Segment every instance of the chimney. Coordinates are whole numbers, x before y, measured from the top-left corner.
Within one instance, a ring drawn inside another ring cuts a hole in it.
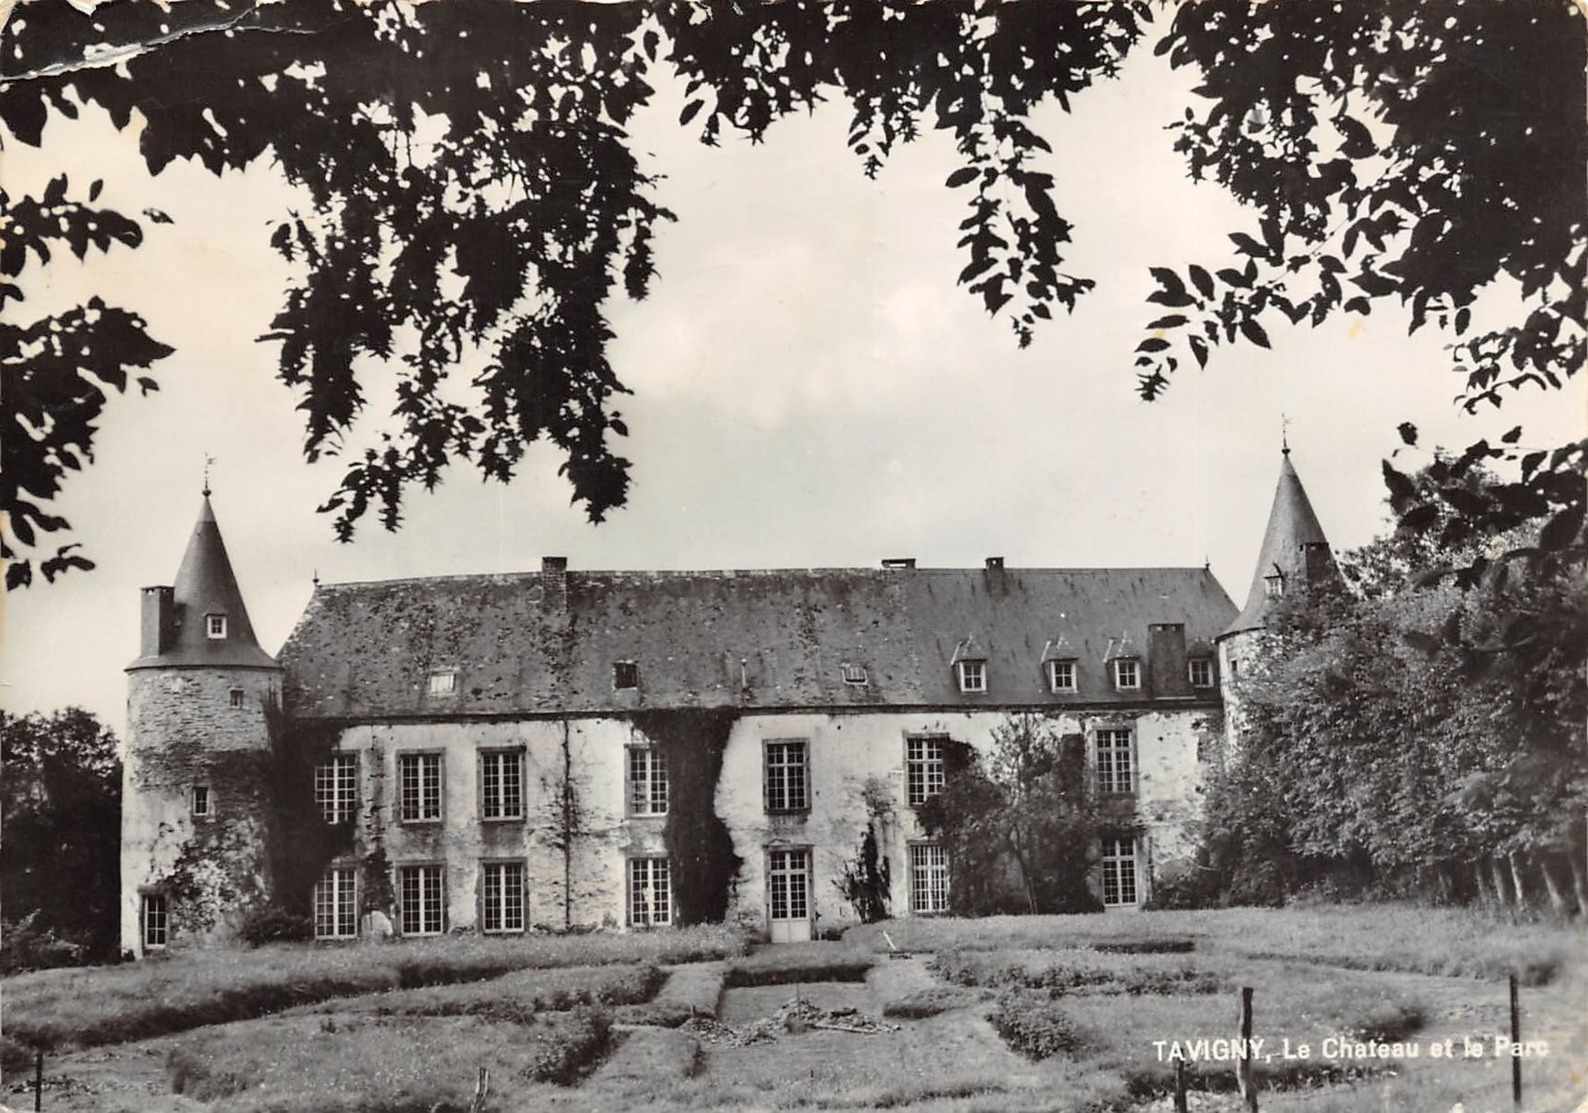
[[[1334,567],[1330,547],[1327,541],[1312,541],[1301,544],[1305,582],[1308,587],[1322,583],[1332,575]]]
[[[1183,623],[1156,623],[1149,625],[1148,634],[1147,659],[1149,693],[1153,698],[1164,697],[1191,698],[1193,694],[1188,673],[1185,627]]]
[[[882,567],[886,569],[903,570],[914,569],[916,566],[916,558],[910,557],[905,558],[886,558],[882,560]]]
[[[174,644],[175,620],[174,589],[168,585],[142,588],[141,611],[141,636],[140,657],[158,657]]]
[[[1004,558],[1000,557],[987,557],[985,561],[985,568],[988,570],[1003,570],[1005,565]]]
[[[567,610],[567,558],[560,556],[548,556],[542,558],[540,577],[542,589],[542,606],[545,611],[559,612]]]

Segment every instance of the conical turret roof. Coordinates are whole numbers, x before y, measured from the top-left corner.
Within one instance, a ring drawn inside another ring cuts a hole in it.
[[[254,632],[206,490],[199,514],[172,589],[175,622],[171,641],[158,656],[138,658],[129,668],[188,666],[280,668],[276,661],[260,647]],[[211,616],[219,616],[223,633],[211,637]]]
[[[1245,605],[1239,616],[1219,637],[1223,637],[1264,626],[1268,614],[1277,601],[1268,591],[1269,578],[1278,574],[1288,590],[1302,587],[1308,582],[1308,549],[1312,546],[1329,544],[1286,448],[1283,453],[1280,473],[1262,546]],[[1313,571],[1319,566],[1314,560]]]

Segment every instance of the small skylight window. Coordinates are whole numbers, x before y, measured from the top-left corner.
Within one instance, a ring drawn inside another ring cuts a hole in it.
[[[456,692],[457,680],[457,673],[455,669],[447,668],[434,670],[430,673],[428,688],[430,696],[450,696]]]
[[[639,683],[639,673],[637,663],[632,661],[619,661],[613,663],[613,688],[620,690],[637,688]]]
[[[227,635],[227,616],[223,614],[207,614],[206,631],[209,639],[224,639]]]
[[[843,664],[841,670],[843,682],[848,685],[859,686],[866,686],[869,681],[868,672],[865,666],[854,664]]]

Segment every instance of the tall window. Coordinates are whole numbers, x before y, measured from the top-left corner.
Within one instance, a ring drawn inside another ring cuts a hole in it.
[[[144,949],[156,949],[165,948],[168,943],[169,909],[167,896],[162,893],[147,893],[142,896],[140,914]]]
[[[1135,839],[1130,837],[1106,837],[1102,839],[1103,899],[1105,906],[1129,906],[1138,904]]]
[[[210,788],[206,785],[196,784],[191,787],[191,814],[196,818],[207,818],[213,814],[213,798]]]
[[[315,798],[325,822],[335,825],[350,822],[355,818],[357,807],[357,780],[358,758],[356,754],[335,754],[328,761],[315,766]]]
[[[636,746],[628,750],[629,810],[631,815],[648,816],[664,815],[668,812],[669,790],[667,764],[665,754],[657,748]]]
[[[313,896],[315,939],[343,939],[356,937],[357,931],[356,866],[334,866],[327,869],[314,887]]]
[[[906,759],[907,803],[912,806],[920,805],[943,789],[945,775],[942,736],[907,737],[906,746]]]
[[[401,866],[399,873],[400,926],[403,935],[439,935],[444,929],[444,867],[440,865]]]
[[[987,686],[986,662],[981,660],[965,660],[957,663],[957,675],[959,690],[963,693],[986,693]]]
[[[480,753],[481,818],[485,820],[521,820],[524,815],[523,774],[523,753],[518,750],[484,751]]]
[[[1189,658],[1188,663],[1188,677],[1192,688],[1211,688],[1213,684],[1213,664],[1210,658]]]
[[[917,843],[909,845],[910,865],[910,895],[912,912],[919,914],[941,913],[948,911],[948,864],[945,848],[936,844]]]
[[[399,754],[400,822],[434,821],[441,819],[441,788],[442,754]]]
[[[1132,732],[1128,729],[1103,729],[1096,733],[1096,764],[1098,792],[1102,794],[1118,794],[1134,792],[1134,775],[1132,745]]]
[[[1123,691],[1130,691],[1139,690],[1141,686],[1139,660],[1135,658],[1118,658],[1113,663],[1116,689]]]
[[[804,740],[789,740],[765,743],[765,772],[764,781],[766,810],[770,812],[787,812],[808,810],[808,780],[807,745]]]
[[[1050,690],[1055,693],[1072,693],[1077,691],[1076,664],[1075,660],[1051,660],[1047,662]]]
[[[629,921],[632,926],[640,927],[665,925],[672,923],[669,862],[664,856],[628,859]]]
[[[481,887],[481,930],[486,933],[500,933],[523,932],[525,925],[525,868],[523,862],[488,862],[482,864]]]

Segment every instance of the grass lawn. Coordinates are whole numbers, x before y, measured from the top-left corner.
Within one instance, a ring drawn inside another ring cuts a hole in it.
[[[358,949],[285,948],[7,980],[6,1029],[52,1032],[71,1043],[74,1017],[135,1016],[145,1029],[99,1030],[103,1039],[140,1039],[176,1000],[199,1000],[198,1031],[74,1056],[123,1056],[128,1065],[169,1063],[185,1106],[137,1101],[138,1108],[273,1110],[467,1109],[481,1064],[493,1075],[489,1109],[617,1113],[632,1110],[910,1109],[914,1113],[1144,1113],[1167,1092],[1174,1070],[1154,1042],[1234,1037],[1238,987],[1254,988],[1254,1032],[1272,1051],[1285,1039],[1319,1048],[1324,1038],[1406,1040],[1426,1049],[1417,1061],[1259,1062],[1264,1113],[1418,1113],[1509,1108],[1508,1060],[1430,1061],[1432,1042],[1505,1031],[1507,967],[1538,981],[1522,990],[1524,1036],[1549,1039],[1551,1054],[1525,1064],[1526,1109],[1576,1108],[1588,1087],[1579,1073],[1588,1059],[1582,927],[1508,924],[1471,912],[1364,907],[894,922],[852,930],[843,942],[767,947],[745,956],[734,932],[682,932],[505,941],[469,939]],[[823,1010],[850,1008],[897,1026],[867,1034],[798,1027],[745,1047],[733,1039],[798,993]],[[301,1003],[291,1014],[227,1024],[215,1001]],[[1232,1063],[1193,1064],[1192,1086],[1229,1090]],[[58,1108],[120,1109],[131,1104],[71,1104],[64,1084]],[[732,1028],[670,1025],[708,1014]],[[885,957],[884,930],[914,958]],[[68,1083],[72,1054],[52,1060]],[[419,969],[441,984],[414,986]]]

